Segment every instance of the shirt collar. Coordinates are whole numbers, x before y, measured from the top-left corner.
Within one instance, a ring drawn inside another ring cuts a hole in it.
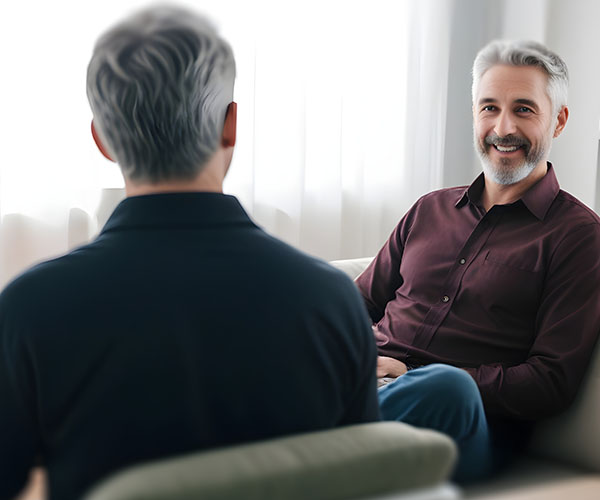
[[[484,176],[482,172],[473,182],[471,185],[465,188],[460,192],[461,194],[457,201],[455,205],[457,208],[461,208],[470,201],[472,203],[476,205],[480,200],[484,185]]]
[[[554,171],[553,165],[549,162],[547,162],[548,169],[546,175],[529,189],[525,193],[520,200],[533,215],[540,220],[543,220],[550,206],[558,194],[560,187]],[[468,202],[475,204],[480,202],[484,186],[484,177],[483,173],[476,178],[472,184],[463,190],[455,205],[459,209]]]
[[[244,224],[253,224],[236,197],[220,193],[204,192],[187,192],[183,193],[171,193],[126,197],[115,209],[103,228],[102,233],[110,231],[128,228],[151,227],[203,227],[219,225]]]

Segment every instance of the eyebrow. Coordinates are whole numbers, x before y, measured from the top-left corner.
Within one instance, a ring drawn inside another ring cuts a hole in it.
[[[513,101],[518,104],[522,104],[531,107],[536,108],[538,107],[536,102],[532,100],[523,98],[520,98]],[[493,98],[483,98],[478,101],[479,106],[480,105],[485,104],[492,104],[497,102],[497,99]]]
[[[528,99],[516,99],[515,102],[519,104],[523,104],[530,107],[537,108],[537,104],[535,101]]]

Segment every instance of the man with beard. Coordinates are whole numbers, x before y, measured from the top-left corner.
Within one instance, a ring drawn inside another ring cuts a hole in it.
[[[494,41],[482,49],[474,61],[472,90],[475,146],[484,171],[470,186],[444,189],[423,196],[406,214],[357,283],[370,313],[378,346],[379,397],[383,418],[441,430],[456,439],[461,455],[454,479],[464,482],[485,477],[510,461],[524,444],[534,422],[564,410],[573,399],[585,371],[600,328],[600,229],[598,216],[559,186],[552,164],[547,161],[552,140],[561,134],[567,121],[568,71],[562,59],[538,43]]]

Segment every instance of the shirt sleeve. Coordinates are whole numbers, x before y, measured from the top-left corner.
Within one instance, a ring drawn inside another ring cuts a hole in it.
[[[525,362],[512,366],[504,364],[483,365],[477,368],[465,368],[478,384],[486,411],[490,415],[527,420],[535,420],[553,415],[565,409],[573,400],[587,367],[600,329],[600,225],[593,223],[578,228],[570,233],[560,242],[551,259],[536,319],[536,336]]]
[[[24,374],[16,371],[18,365],[26,366],[26,361],[20,352],[18,341],[7,326],[4,301],[0,295],[0,500],[15,498],[27,483],[29,472],[34,464],[36,445],[35,433],[30,414],[26,409],[26,399],[29,395],[22,394],[22,390],[26,382]]]
[[[377,357],[375,344],[372,340],[372,335],[369,335],[370,342],[365,343],[365,351],[364,361],[361,379],[354,396],[350,402],[343,418],[338,425],[348,425],[358,423],[365,423],[382,420],[379,407],[377,393],[376,366],[377,361]],[[366,331],[370,334],[370,329]]]
[[[402,239],[402,232],[406,225],[407,215],[400,222],[373,260],[359,277],[355,281],[366,305],[369,315],[373,323],[379,322],[383,317],[387,303],[394,299],[396,290],[402,285],[403,281],[400,271],[400,266],[404,247]]]

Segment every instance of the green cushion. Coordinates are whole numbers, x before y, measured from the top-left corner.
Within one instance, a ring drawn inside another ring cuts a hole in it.
[[[451,439],[437,432],[415,428],[398,422],[377,422],[302,434],[175,457],[137,466],[116,474],[96,487],[84,500],[181,500],[196,499],[209,500],[242,499],[246,500],[347,499],[438,485],[448,478],[456,458],[456,447]]]

